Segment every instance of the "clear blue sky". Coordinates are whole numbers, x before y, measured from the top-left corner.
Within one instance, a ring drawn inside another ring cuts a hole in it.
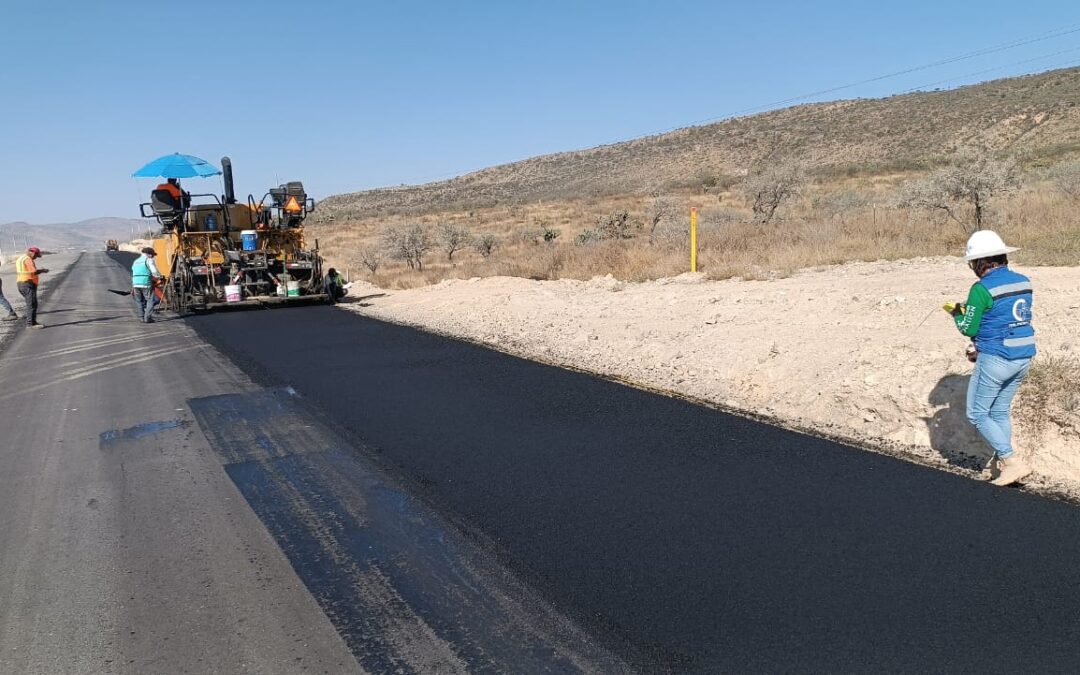
[[[862,80],[1017,40],[1080,26],[1080,6],[1073,0],[1006,2],[997,0],[878,2],[856,1],[719,2],[706,0],[497,2],[199,1],[168,2],[7,0],[3,9],[4,38],[0,42],[0,135],[0,223],[22,220],[42,224],[103,216],[134,216],[151,183],[129,177],[138,165],[175,150],[209,159],[232,156],[239,193],[262,193],[278,180],[302,179],[315,197],[367,188],[434,180],[536,155],[590,147],[710,120],[787,98]],[[814,100],[882,96],[929,84],[945,87],[1080,63],[1080,32],[1075,33],[837,92]],[[190,181],[188,189],[221,192],[220,180]]]

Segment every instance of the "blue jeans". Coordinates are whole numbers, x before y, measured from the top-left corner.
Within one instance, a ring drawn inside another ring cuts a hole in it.
[[[15,313],[12,307],[3,294],[2,289],[2,280],[0,280],[0,309],[6,310],[7,315],[14,315]]]
[[[979,353],[968,387],[966,413],[969,420],[993,449],[999,459],[1005,459],[1013,454],[1010,410],[1012,401],[1029,369],[1031,358],[1010,360],[999,356]]]
[[[140,320],[144,322],[151,322],[154,309],[158,302],[158,298],[153,288],[146,288],[134,287],[132,294]]]

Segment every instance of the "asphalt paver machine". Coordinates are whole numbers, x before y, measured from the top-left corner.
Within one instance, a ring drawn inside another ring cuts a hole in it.
[[[305,240],[304,221],[316,206],[299,181],[288,182],[269,190],[258,202],[250,194],[244,204],[235,199],[231,161],[226,157],[222,159],[224,194],[191,194],[178,201],[165,190],[153,190],[150,201],[139,206],[143,217],[156,219],[161,227],[153,242],[159,269],[163,276],[162,298],[169,310],[184,312],[236,306],[328,301],[323,284],[322,264],[317,240],[312,248]]]

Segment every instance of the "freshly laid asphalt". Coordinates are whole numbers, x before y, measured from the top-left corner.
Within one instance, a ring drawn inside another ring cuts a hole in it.
[[[586,627],[595,638],[645,672],[1075,672],[1080,654],[1080,507],[992,486],[649,393],[325,306],[224,313],[190,318],[187,323],[264,386],[294,388],[308,410],[351,441],[351,452],[373,460],[555,606]]]

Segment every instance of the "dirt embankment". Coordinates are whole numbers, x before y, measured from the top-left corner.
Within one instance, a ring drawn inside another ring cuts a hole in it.
[[[960,472],[982,472],[991,453],[965,419],[964,404],[970,366],[962,356],[966,342],[940,307],[946,300],[963,300],[973,279],[962,262],[952,257],[881,263],[852,263],[769,281],[707,281],[695,274],[631,285],[607,277],[584,281],[534,281],[516,278],[452,280],[421,289],[388,292],[358,283],[351,292],[354,302],[345,306],[366,315],[476,341],[519,355],[585,370],[779,421],[785,425],[839,437]],[[1017,415],[1017,446],[1038,470],[1033,485],[1080,496],[1080,413],[1052,394],[1055,415]],[[1036,322],[1041,360],[1075,358],[1080,347],[1074,331],[1080,306],[1080,268],[1019,268],[1033,278],[1036,288]],[[1029,385],[1016,404],[1019,414],[1043,404]]]

